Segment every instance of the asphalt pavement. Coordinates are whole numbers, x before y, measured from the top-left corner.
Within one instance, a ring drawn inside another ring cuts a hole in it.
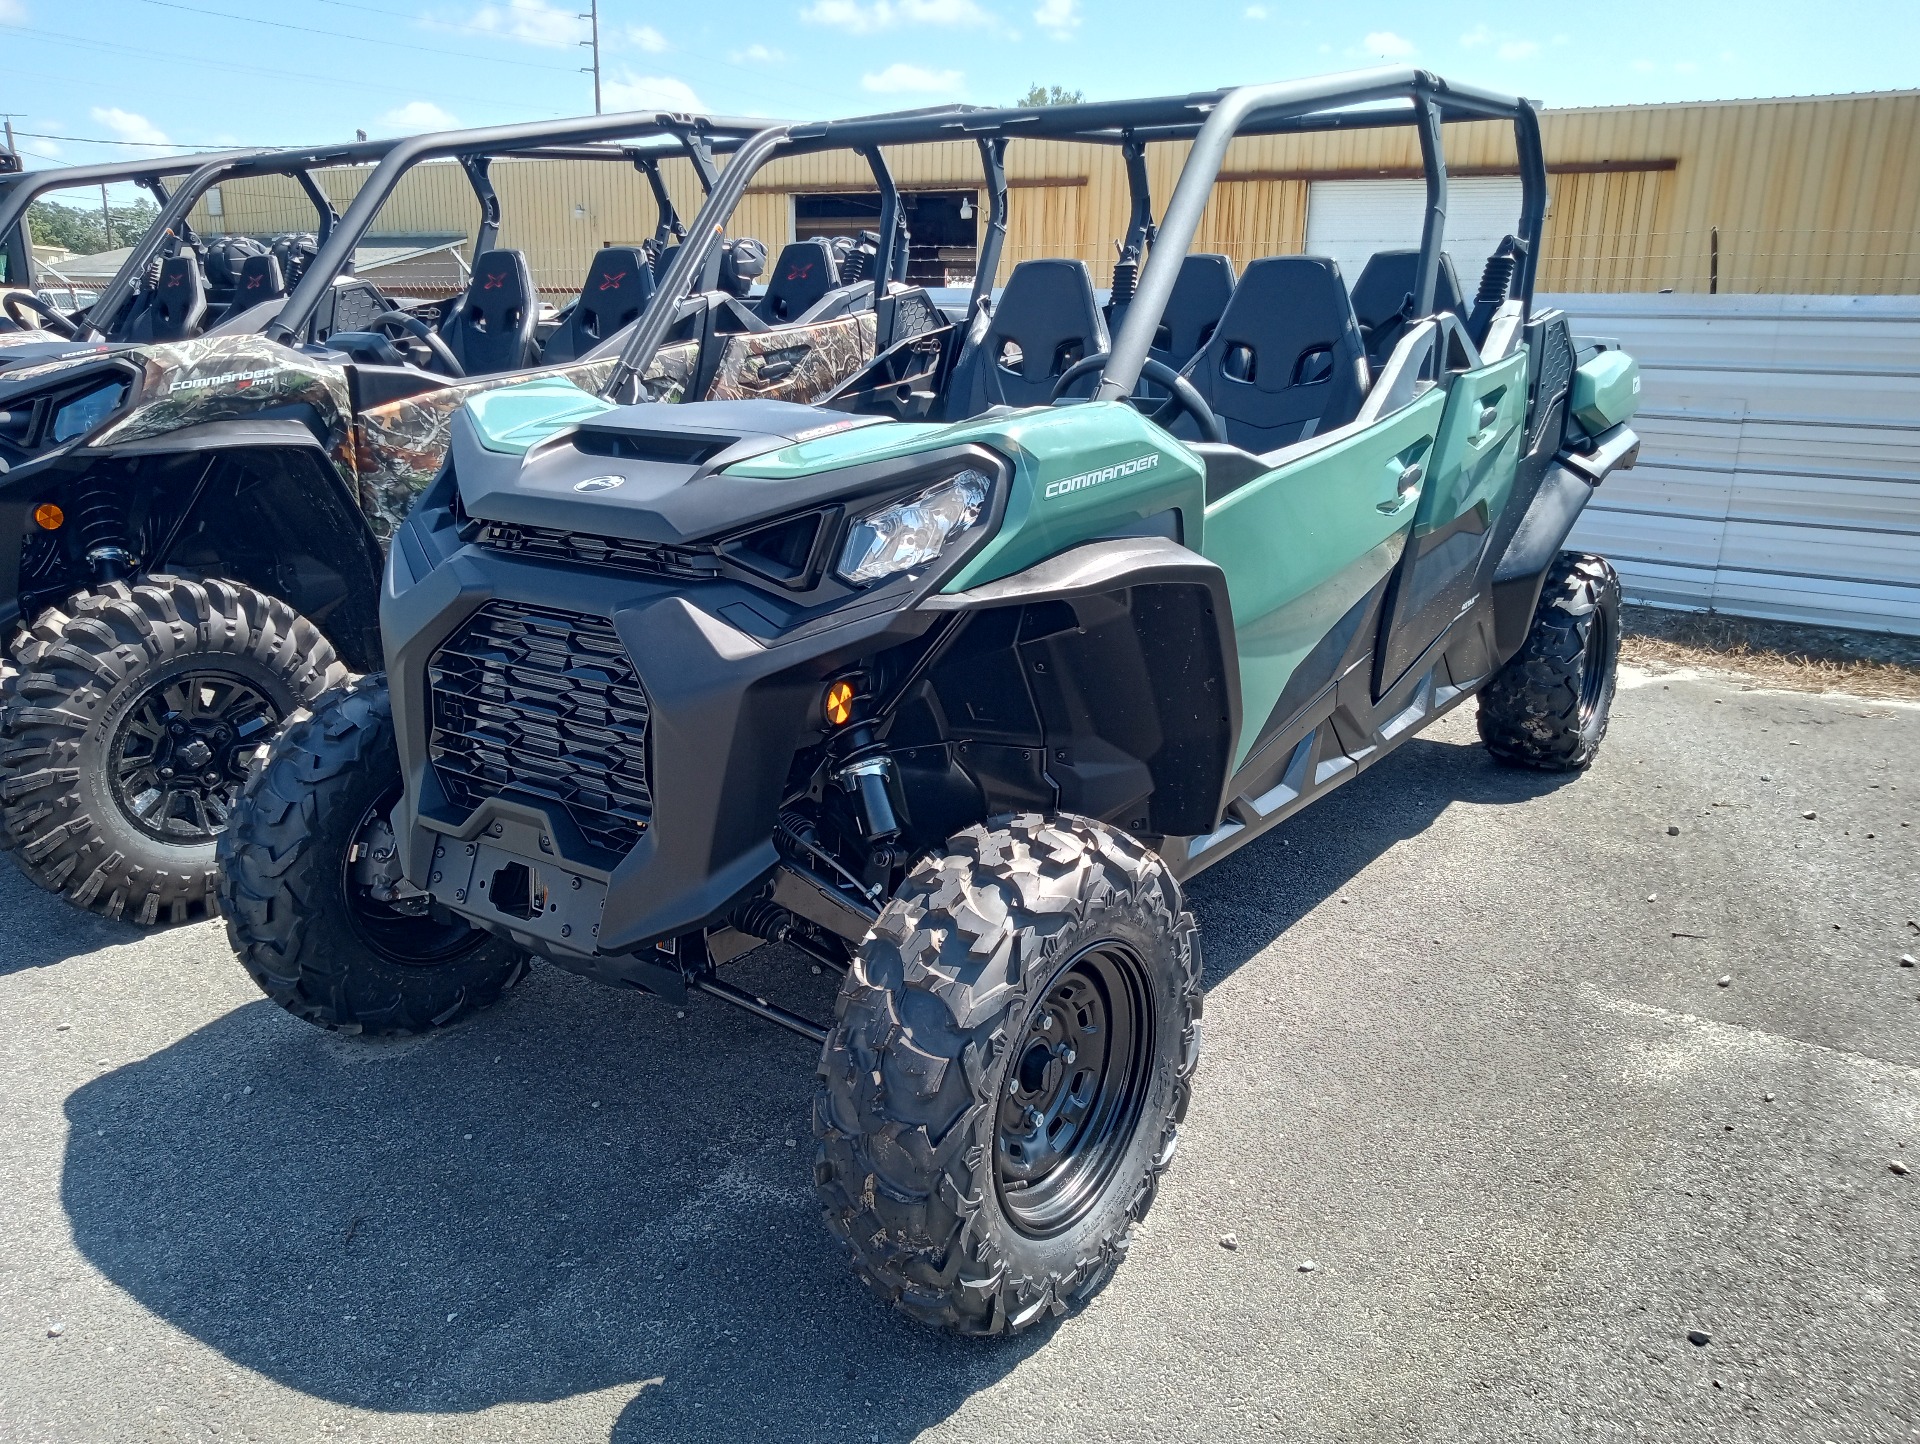
[[[1083,1314],[1007,1342],[949,1340],[893,1316],[854,1283],[813,1210],[809,1172],[813,1048],[710,1000],[679,1011],[542,968],[499,1008],[434,1038],[376,1044],[314,1031],[259,998],[215,924],[147,934],[80,915],[0,869],[0,1440],[684,1441],[1599,1440],[1910,1441],[1920,1437],[1920,971],[1899,961],[1920,951],[1920,706],[1753,691],[1722,675],[1631,675],[1598,765],[1572,780],[1502,771],[1476,746],[1470,707],[1193,884],[1210,989],[1201,1077],[1179,1156],[1128,1263]],[[742,979],[817,1017],[831,1010],[831,980],[777,954],[740,964]]]

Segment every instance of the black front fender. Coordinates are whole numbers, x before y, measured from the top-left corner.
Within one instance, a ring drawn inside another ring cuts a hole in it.
[[[929,597],[920,604],[922,611],[986,614],[1016,609],[1024,613],[1014,647],[1046,735],[1046,768],[1064,810],[1101,818],[1148,836],[1191,835],[1212,831],[1222,816],[1241,711],[1238,663],[1226,580],[1219,566],[1176,542],[1157,536],[1092,541],[1007,577],[964,592]]]

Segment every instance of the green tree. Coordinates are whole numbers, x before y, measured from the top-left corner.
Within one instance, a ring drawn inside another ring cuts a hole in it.
[[[131,205],[109,206],[110,229],[103,230],[102,215],[98,207],[75,206],[52,201],[33,201],[28,210],[28,223],[35,245],[59,246],[77,255],[88,255],[135,243],[148,230],[157,215],[158,208],[151,200],[139,199]]]
[[[1075,104],[1084,102],[1084,93],[1079,90],[1068,90],[1058,85],[1047,86],[1036,83],[1014,103],[1019,107],[1030,107]]]

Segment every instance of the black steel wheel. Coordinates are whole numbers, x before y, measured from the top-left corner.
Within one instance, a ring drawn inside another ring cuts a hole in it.
[[[829,1226],[846,1245],[857,1273],[879,1295],[918,1320],[970,1334],[1010,1333],[1080,1306],[1112,1276],[1172,1157],[1197,1064],[1202,1000],[1198,943],[1177,883],[1157,854],[1108,826],[1081,817],[1025,815],[958,833],[945,853],[916,863],[853,961],[820,1062],[815,1111],[816,1182]]]
[[[1125,946],[1091,948],[1068,964],[1028,1019],[1024,1034],[1014,1049],[995,1142],[996,1186],[1009,1221],[1024,1233],[1045,1238],[1075,1224],[1093,1207],[1122,1161],[1144,1104],[1153,1050],[1153,1015],[1147,996],[1150,983],[1138,958]]]
[[[285,603],[235,583],[157,575],[87,591],[42,614],[13,645],[18,669],[0,711],[0,846],[12,851],[29,877],[82,907],[144,925],[190,920],[215,910],[215,844],[245,781],[248,760],[289,715],[349,677],[321,630]]]
[[[1517,653],[1490,679],[1478,697],[1478,722],[1481,738],[1495,759],[1505,765],[1548,771],[1576,771],[1591,765],[1606,733],[1616,682],[1621,594],[1618,576],[1604,557],[1563,551],[1548,569],[1528,635]]]
[[[405,881],[388,818],[403,786],[385,679],[371,676],[331,695],[287,728],[248,783],[219,842],[221,904],[234,950],[264,993],[291,1013],[319,1026],[350,1032],[406,1035],[442,1026],[494,1002],[525,975],[528,960],[513,944],[472,926]]]

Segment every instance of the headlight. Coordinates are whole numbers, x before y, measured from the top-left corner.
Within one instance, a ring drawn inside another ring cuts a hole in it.
[[[992,481],[979,471],[967,470],[936,484],[910,499],[896,502],[857,519],[850,527],[836,571],[844,581],[861,586],[920,567],[937,559],[948,542],[978,521],[991,493]]]
[[[55,414],[52,427],[52,438],[55,443],[61,443],[89,432],[115,411],[124,399],[128,388],[124,382],[117,381],[87,392],[63,405]]]

